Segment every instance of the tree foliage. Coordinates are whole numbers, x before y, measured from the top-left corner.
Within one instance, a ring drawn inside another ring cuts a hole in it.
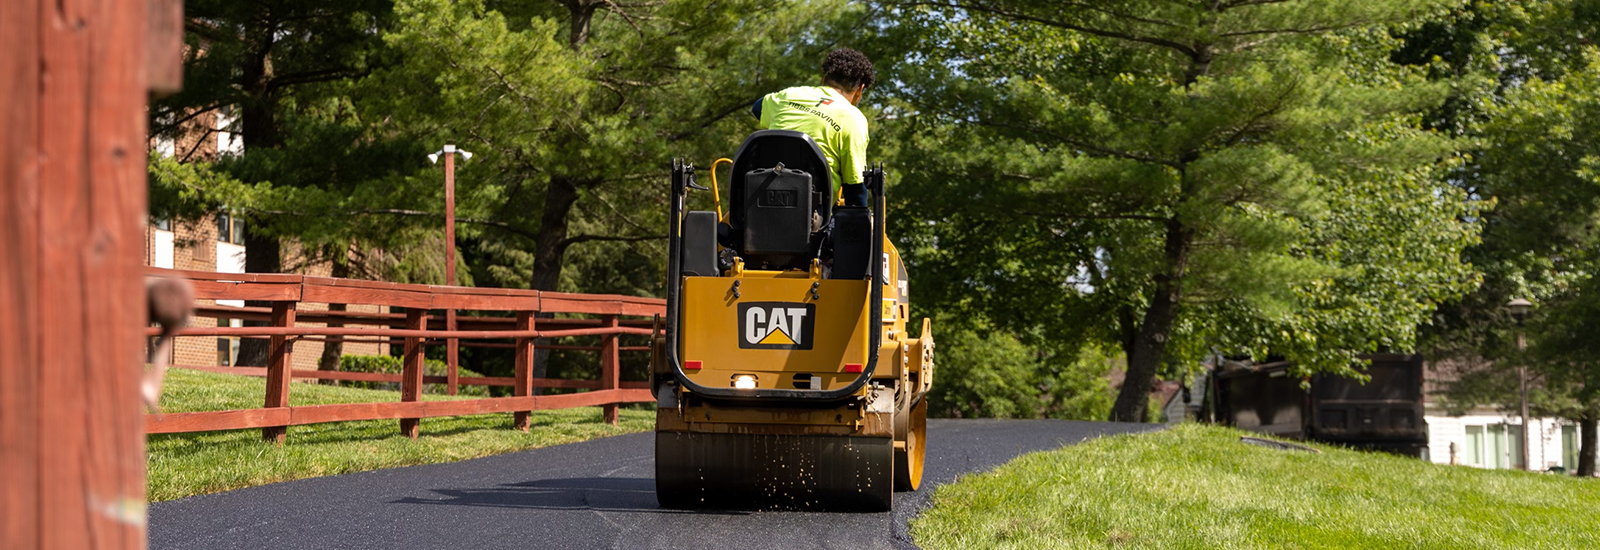
[[[1152,379],[1166,364],[1190,362],[1208,352],[1288,357],[1308,369],[1351,374],[1357,353],[1411,348],[1417,325],[1428,319],[1434,305],[1469,288],[1473,277],[1458,252],[1475,239],[1477,205],[1461,191],[1440,182],[1458,144],[1421,126],[1420,114],[1444,99],[1444,88],[1428,83],[1421,72],[1391,63],[1388,26],[1436,13],[1447,2],[1256,2],[1182,3],[1137,1],[1077,4],[1014,1],[937,4],[941,9],[917,12],[928,37],[917,50],[928,56],[907,79],[897,164],[905,169],[902,209],[920,218],[915,264],[933,275],[936,292],[954,307],[975,310],[1020,333],[1037,326],[1054,343],[1119,345],[1126,353],[1129,373],[1111,417],[1142,420]]]
[[[1574,419],[1584,425],[1579,471],[1594,472],[1595,426],[1600,419],[1600,402],[1595,399],[1600,376],[1591,330],[1596,309],[1594,222],[1600,197],[1593,166],[1600,156],[1593,139],[1600,113],[1595,104],[1597,64],[1592,38],[1600,31],[1600,6],[1588,0],[1520,0],[1507,2],[1474,2],[1451,12],[1450,16],[1421,26],[1406,36],[1408,46],[1395,56],[1400,62],[1428,67],[1434,79],[1453,83],[1452,98],[1429,118],[1432,126],[1474,141],[1472,156],[1451,175],[1450,181],[1471,195],[1496,200],[1496,208],[1483,213],[1483,240],[1462,255],[1483,273],[1483,284],[1473,292],[1443,307],[1425,334],[1424,349],[1441,367],[1436,374],[1449,382],[1439,400],[1454,413],[1489,404],[1510,412],[1519,406],[1519,370],[1527,366],[1530,380],[1530,406],[1534,414]],[[1511,298],[1531,299],[1541,307],[1519,328],[1504,307]],[[1527,332],[1528,352],[1518,350],[1515,333]]]

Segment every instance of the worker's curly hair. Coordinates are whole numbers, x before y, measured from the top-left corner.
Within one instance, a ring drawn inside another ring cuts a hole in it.
[[[849,88],[853,88],[858,85],[864,85],[869,88],[875,83],[875,69],[870,59],[859,51],[848,48],[840,48],[829,52],[822,63],[822,72],[825,80]]]

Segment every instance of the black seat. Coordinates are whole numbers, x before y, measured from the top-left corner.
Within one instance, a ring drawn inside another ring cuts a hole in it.
[[[809,253],[814,250],[814,235],[830,217],[834,201],[829,194],[832,184],[827,160],[812,138],[803,132],[788,130],[762,130],[749,135],[734,158],[730,195],[731,205],[730,219],[732,244],[749,266],[773,269],[804,268],[810,263]]]

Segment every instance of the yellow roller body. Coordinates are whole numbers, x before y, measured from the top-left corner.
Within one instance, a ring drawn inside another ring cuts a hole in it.
[[[664,320],[668,336],[655,341],[652,372],[657,399],[656,470],[657,498],[663,506],[677,508],[807,508],[881,510],[891,508],[894,490],[916,490],[920,484],[926,432],[926,394],[933,382],[933,342],[928,319],[912,324],[919,334],[908,334],[908,280],[897,250],[885,235],[876,247],[882,255],[867,278],[831,279],[817,260],[808,269],[756,270],[737,262],[711,277],[703,271],[669,281],[669,314]]]

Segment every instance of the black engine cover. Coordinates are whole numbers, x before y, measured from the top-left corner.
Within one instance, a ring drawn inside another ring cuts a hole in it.
[[[795,257],[808,253],[813,220],[812,176],[807,172],[779,167],[753,170],[746,173],[743,202],[745,218],[742,230],[742,250],[747,262],[764,262],[774,264],[790,264]]]

